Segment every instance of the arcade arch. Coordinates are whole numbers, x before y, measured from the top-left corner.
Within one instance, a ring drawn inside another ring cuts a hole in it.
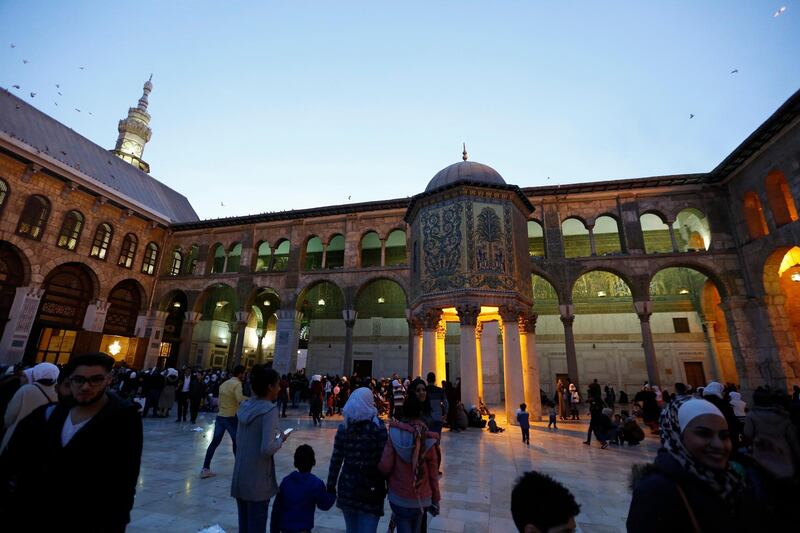
[[[381,252],[382,244],[380,238],[375,231],[368,232],[362,237],[360,245],[360,267],[373,267],[381,265]]]
[[[390,232],[386,240],[385,247],[385,265],[390,266],[403,265],[407,264],[406,255],[406,231],[399,229],[397,229]]]
[[[338,234],[332,237],[325,250],[324,264],[326,269],[340,269],[344,267],[345,238],[340,234]]]
[[[540,222],[536,220],[527,220],[528,251],[529,257],[546,257],[546,252],[545,241],[543,228]]]
[[[343,312],[345,308],[345,299],[343,291],[335,284],[325,279],[313,283],[302,290],[296,301],[296,309],[301,313],[299,329],[298,348],[298,358],[305,357],[308,365],[320,372],[330,372],[340,374],[342,370],[341,356],[344,351],[341,341],[347,335]]]
[[[670,228],[659,214],[652,213],[645,213],[640,216],[640,222],[645,248],[645,253],[669,253],[673,251],[671,232]]]
[[[797,361],[800,348],[800,246],[785,246],[774,251],[765,262],[763,273],[764,303],[769,316],[772,332],[776,343],[780,361],[785,363]]]
[[[621,239],[617,220],[613,217],[609,215],[604,215],[596,218],[592,232],[596,255],[616,255],[622,253]]]
[[[18,288],[26,285],[25,277],[27,270],[23,254],[13,245],[5,241],[0,241],[0,338],[2,338]]]
[[[796,207],[784,174],[780,170],[776,170],[769,173],[765,179],[765,191],[769,205],[776,227],[782,226],[798,219]]]
[[[767,225],[760,200],[757,194],[752,191],[747,191],[743,197],[743,214],[750,239],[756,239],[768,235],[769,231]]]
[[[564,250],[564,256],[568,258],[577,257],[586,257],[591,256],[591,248],[589,231],[583,222],[577,218],[572,217],[565,219],[562,223],[561,228]]]

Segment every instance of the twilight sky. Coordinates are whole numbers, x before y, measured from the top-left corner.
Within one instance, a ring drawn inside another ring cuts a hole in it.
[[[153,137],[143,153],[154,176],[187,196],[202,219],[409,196],[422,191],[435,172],[459,159],[463,140],[472,159],[495,167],[509,183],[528,186],[708,171],[716,165],[800,86],[800,0],[757,1],[743,0],[649,2],[409,1],[404,2],[354,1],[279,2],[140,0],[134,2],[1,0],[0,20],[5,20],[0,48],[0,84],[103,147],[114,148],[117,122],[140,97],[142,84],[152,72],[154,88],[150,98]],[[782,4],[788,8],[780,17],[772,15]]]

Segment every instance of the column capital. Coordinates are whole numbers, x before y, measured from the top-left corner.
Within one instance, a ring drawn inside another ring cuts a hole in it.
[[[562,323],[565,327],[572,327],[575,319],[575,315],[562,315],[561,314],[560,319]]]
[[[480,306],[468,303],[455,306],[459,317],[460,324],[463,326],[475,326],[477,323],[477,318],[481,311]]]
[[[279,309],[276,313],[278,320],[292,320],[299,321],[302,315],[302,313],[294,309]]]
[[[527,333],[536,333],[536,323],[538,318],[538,314],[534,312],[527,315],[523,315],[519,317],[519,325],[520,331],[523,331]]]
[[[503,322],[516,322],[523,313],[519,307],[510,305],[503,305],[499,307],[498,312]]]
[[[357,311],[348,309],[342,311],[342,315],[347,328],[353,328],[355,324],[357,317]]]
[[[441,320],[437,326],[436,331],[435,329],[436,334],[436,338],[440,340],[446,338],[446,332],[447,330],[445,321]]]
[[[442,310],[438,308],[424,308],[417,316],[417,320],[422,323],[422,329],[435,330],[438,326],[442,314]]]
[[[184,313],[184,318],[186,322],[192,325],[197,325],[195,324],[201,320],[202,314],[198,312],[192,312],[188,311]]]
[[[641,322],[649,322],[650,316],[652,315],[653,309],[652,301],[648,300],[634,302],[634,306],[637,314]]]
[[[249,321],[250,315],[251,313],[244,311],[237,311],[235,314],[235,318],[238,325],[247,325],[245,324]]]
[[[476,340],[480,341],[481,337],[484,323],[485,322],[479,321],[476,326],[475,332]]]

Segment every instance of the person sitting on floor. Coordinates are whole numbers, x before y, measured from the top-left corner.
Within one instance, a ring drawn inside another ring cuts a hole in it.
[[[499,427],[496,422],[495,418],[495,414],[490,414],[489,417],[488,426],[490,434],[491,433],[499,433],[504,432],[504,428]]]

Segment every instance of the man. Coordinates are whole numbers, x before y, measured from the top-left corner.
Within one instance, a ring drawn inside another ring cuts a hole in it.
[[[580,507],[568,489],[547,475],[533,471],[529,471],[519,478],[512,491],[511,498],[511,509],[513,521],[520,533],[573,533],[576,529],[575,517],[580,513]]]
[[[227,431],[231,437],[234,456],[236,452],[236,434],[238,422],[236,414],[241,403],[244,399],[241,377],[245,369],[243,365],[237,365],[233,370],[233,376],[222,384],[219,388],[219,410],[216,418],[213,438],[207,449],[201,475],[203,479],[216,475],[210,468],[211,462],[216,449]]]
[[[178,405],[176,422],[186,421],[188,412],[190,391],[191,387],[192,377],[191,369],[187,367],[188,368],[184,368],[183,376],[179,380],[176,389],[176,400]]]
[[[55,405],[42,406],[20,423],[2,459],[2,478],[16,480],[10,522],[3,521],[7,531],[69,531],[122,532],[130,520],[142,454],[142,422],[136,407],[109,390],[114,359],[104,353],[91,353],[77,356],[67,365],[66,374],[72,399]]]
[[[441,434],[443,423],[443,418],[446,417],[448,410],[448,402],[444,392],[440,387],[436,386],[436,375],[432,372],[427,373],[427,395],[431,408],[431,415],[432,421],[428,429],[434,433]]]

